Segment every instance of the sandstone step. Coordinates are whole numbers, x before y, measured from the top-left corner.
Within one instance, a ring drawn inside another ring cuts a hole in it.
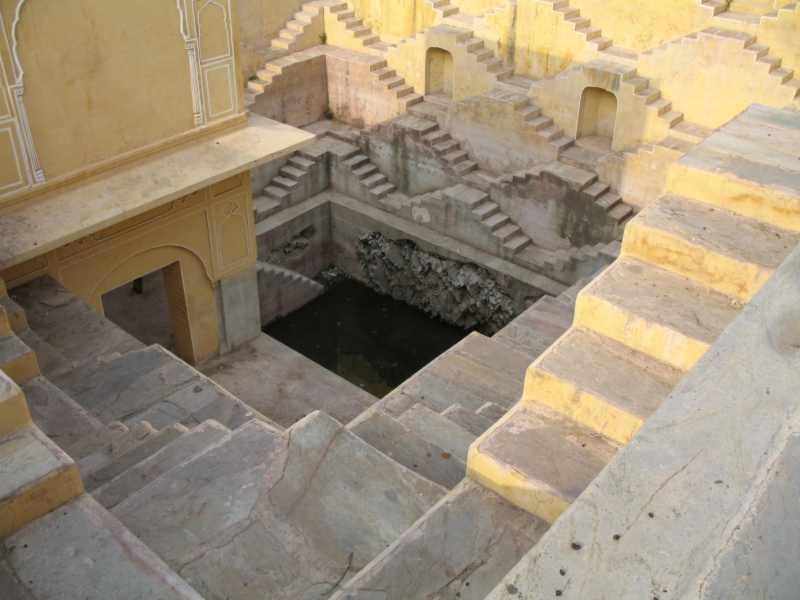
[[[28,322],[24,311],[13,299],[8,296],[0,297],[0,305],[5,311],[11,329],[16,335],[28,328]]]
[[[4,537],[26,524],[69,501],[83,491],[78,470],[74,462],[36,427],[30,424],[15,428],[0,438],[0,537]]]
[[[578,297],[575,314],[575,325],[585,327],[647,354],[685,371],[691,368],[741,309],[741,302],[692,280],[631,257],[623,257],[588,286]]]
[[[323,413],[314,412],[282,435],[254,420],[164,475],[112,509],[114,515],[164,560],[181,565],[179,572],[205,598],[296,598],[325,597],[350,570],[359,571],[444,496],[445,490],[392,461]]]
[[[589,171],[596,171],[598,161],[608,152],[603,152],[595,149],[577,146],[572,146],[564,151],[558,156],[558,160],[567,164]]]
[[[417,433],[390,415],[377,408],[373,408],[366,411],[347,425],[347,429],[370,445],[395,461],[434,483],[450,489],[457,485],[466,475],[466,463],[450,452]]]
[[[73,459],[77,461],[94,453],[129,431],[129,428],[122,423],[118,422],[112,422],[91,433],[84,436],[65,450]]]
[[[567,331],[572,323],[574,311],[574,306],[568,302],[548,296],[543,296],[533,305],[492,337],[492,339],[525,354],[531,361],[535,359],[557,339]]]
[[[525,391],[525,400],[534,400],[570,417],[606,437],[621,443],[626,443],[669,394],[682,377],[682,372],[651,357],[605,337],[577,327],[563,337],[528,370]]]
[[[253,199],[254,219],[255,223],[258,223],[279,211],[284,207],[283,202],[270,197],[263,196]]]
[[[498,423],[493,430],[478,440],[471,450],[468,465],[469,476],[518,506],[550,523],[555,521],[594,479],[616,452],[617,445],[577,422],[538,403],[527,403],[518,407]]]
[[[150,436],[135,447],[106,464],[90,472],[82,472],[82,480],[86,491],[90,493],[102,485],[110,481],[130,468],[151,456],[188,432],[187,428],[178,424],[173,424]]]
[[[0,369],[17,384],[21,384],[30,379],[40,374],[38,365],[35,354],[25,343],[12,333],[9,333],[0,339]]]
[[[280,427],[159,346],[154,345],[121,357],[74,383],[64,391],[102,423],[119,420],[130,426],[145,420],[160,429],[175,422],[191,427],[207,419],[215,419],[232,430],[250,419],[259,419],[280,431]]]
[[[270,185],[265,187],[263,191],[264,195],[269,198],[279,202],[282,206],[283,201],[291,196],[291,192],[290,191],[274,185]]]
[[[45,374],[49,380],[63,390],[68,388],[74,383],[94,373],[103,369],[110,363],[121,357],[120,353],[114,352],[115,353],[104,354],[80,363],[75,366],[70,365],[69,367],[55,370]]]
[[[503,577],[550,527],[546,522],[516,507],[492,491],[472,481],[465,480],[444,497],[438,504],[344,586],[331,600],[370,600],[375,597],[373,590],[380,590],[382,600],[406,600],[410,598],[483,598],[500,582]]]
[[[94,498],[103,506],[109,510],[168,471],[198,454],[230,433],[229,429],[213,420],[207,420],[170,443],[165,447],[130,467],[91,493]]]
[[[528,356],[478,333],[472,333],[447,352],[437,358],[378,403],[389,412],[398,416],[416,403],[423,403],[435,412],[442,412],[455,403],[476,411],[489,400],[507,408],[517,402],[521,395],[525,371],[531,361]],[[399,408],[393,413],[390,406],[394,402]]]
[[[29,328],[16,335],[35,353],[41,374],[48,378],[54,375],[68,371],[72,369],[71,363],[63,355],[41,339],[36,332]]]
[[[14,289],[13,293],[16,300],[25,310],[30,327],[38,334],[41,339],[74,363],[79,363],[97,356],[118,352],[122,354],[143,347],[143,344],[104,317],[96,310],[73,294],[49,276],[43,276]]]
[[[426,405],[419,403],[414,406],[398,417],[399,421],[421,436],[466,462],[470,444],[475,440],[476,436],[462,428],[454,422],[428,408]]]
[[[477,437],[481,435],[492,426],[493,421],[481,415],[458,404],[455,404],[450,407],[441,413],[442,416],[453,422],[466,431]]]
[[[510,217],[503,213],[498,212],[490,216],[482,221],[482,224],[490,231],[494,231],[504,226],[509,223]]]
[[[147,422],[141,422],[132,427],[122,435],[115,437],[106,445],[77,461],[78,467],[81,473],[90,473],[108,464],[137,447],[159,432]]]
[[[58,598],[74,600],[126,600],[134,598],[148,598],[164,600],[203,600],[198,594],[160,559],[88,495],[83,494],[58,509],[36,520],[2,540],[3,559],[0,563],[0,577],[9,586],[4,588],[4,598],[19,600]]]
[[[30,425],[32,421],[26,399],[22,389],[0,370],[0,437],[1,437],[19,427]]]
[[[800,241],[800,234],[683,197],[667,194],[640,213],[628,226],[623,241],[623,252],[700,282],[720,292],[734,296],[748,302]]]
[[[507,413],[506,409],[492,402],[487,402],[476,411],[476,414],[484,417],[493,422],[495,422]]]
[[[65,450],[75,444],[83,437],[91,434],[101,428],[102,424],[91,416],[65,393],[45,378],[40,376],[28,380],[22,386],[33,421],[38,428],[42,431],[61,448]]]

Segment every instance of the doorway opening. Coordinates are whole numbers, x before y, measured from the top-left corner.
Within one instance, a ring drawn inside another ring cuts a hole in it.
[[[426,58],[426,82],[425,95],[445,100],[449,103],[452,99],[454,86],[454,80],[453,57],[450,52],[439,48],[428,48]]]

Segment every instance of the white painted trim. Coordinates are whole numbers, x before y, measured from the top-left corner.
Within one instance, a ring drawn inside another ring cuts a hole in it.
[[[12,90],[16,103],[18,117],[24,140],[30,156],[31,164],[35,181],[38,183],[44,182],[45,178],[34,145],[32,136],[28,122],[23,100],[24,89],[21,86]]]
[[[15,63],[18,72],[15,74],[16,84],[21,86],[23,82],[24,72],[19,59],[17,50],[18,48],[18,42],[16,32],[17,26],[20,20],[20,15],[22,7],[26,0],[19,0],[15,12],[14,23],[13,21],[11,29],[12,41],[12,46],[11,50],[12,56],[12,67]]]
[[[206,0],[206,4],[197,12],[196,23],[197,36],[199,45],[198,52],[201,64],[208,62],[232,57],[232,32],[230,27],[229,10],[227,12],[225,7],[215,0]],[[213,57],[207,61],[202,55],[202,45],[200,42],[202,35],[200,20],[200,15],[210,4],[214,4],[220,7],[223,12],[223,23],[226,34],[227,53],[226,54]],[[194,0],[196,3],[198,0]]]
[[[8,133],[15,159],[18,177],[17,181],[7,185],[0,187],[0,192],[6,189],[15,187],[26,184],[22,171],[19,159],[19,149],[16,142],[16,131],[12,128],[15,123],[10,122],[0,127],[0,134],[7,131]]]
[[[211,97],[208,77],[208,73],[222,69],[226,69],[228,73],[228,77],[230,92],[231,108],[214,113],[212,113],[209,106],[209,118],[213,118],[236,110],[236,97],[234,89],[234,84],[232,74],[231,66],[229,62],[205,69],[204,70],[204,77],[206,96],[209,104],[211,104]]]

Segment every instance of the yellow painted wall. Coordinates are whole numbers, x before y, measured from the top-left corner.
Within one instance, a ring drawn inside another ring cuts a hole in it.
[[[241,44],[252,48],[256,48],[270,44],[271,39],[277,37],[280,30],[286,27],[286,23],[294,18],[294,13],[302,10],[302,6],[306,0],[236,0],[236,12],[238,16],[239,38]]]
[[[483,15],[488,12],[492,11],[507,4],[507,0],[452,0],[450,3],[459,7],[460,12],[478,16]]]
[[[58,0],[0,0],[0,13],[4,26],[0,32],[0,58],[3,68],[0,113],[0,198],[32,185],[51,182],[106,161],[129,160],[128,153],[142,149],[150,154],[164,140],[174,143],[176,136],[188,135],[197,129],[244,113],[241,76],[238,71],[238,31],[231,0]]]
[[[675,109],[683,112],[687,121],[712,128],[717,128],[730,120],[750,105],[756,102],[781,109],[793,101],[796,88],[782,84],[779,78],[770,74],[766,64],[757,62],[755,53],[746,49],[740,38],[701,32],[696,39],[684,38],[681,43],[671,44],[640,56],[638,74],[649,79],[651,87],[661,90],[662,96],[672,101]]]
[[[393,43],[410,36],[434,24],[436,15],[429,0],[347,0],[348,6],[356,12],[357,16],[363,19],[365,24],[369,25],[376,34],[380,35],[383,41]]]
[[[157,269],[171,267],[165,271],[177,353],[193,365],[219,353],[219,338],[214,283],[253,266],[257,257],[249,172],[246,171],[108,228],[74,241],[62,247],[3,271],[0,275],[9,289],[47,273],[98,310],[103,311],[102,294]]]
[[[632,0],[570,0],[570,6],[581,9],[581,16],[591,18],[592,26],[602,28],[602,36],[611,38],[614,44],[640,51],[644,51],[705,28],[711,26],[712,10],[701,5],[701,0],[671,0],[667,2],[651,0],[642,1]]]

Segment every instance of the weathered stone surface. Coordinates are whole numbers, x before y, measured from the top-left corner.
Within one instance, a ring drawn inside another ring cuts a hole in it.
[[[112,422],[83,437],[72,445],[65,449],[72,458],[77,461],[91,454],[105,446],[115,439],[127,432],[130,429],[121,422]]]
[[[49,276],[44,276],[13,289],[13,296],[25,311],[31,328],[37,333],[42,340],[75,364],[82,362],[94,357],[116,352],[120,354],[143,347],[141,343],[108,320],[88,304],[78,298]]]
[[[220,352],[225,353],[252,339],[260,334],[261,326],[259,307],[259,293],[255,266],[219,281],[214,286],[217,308],[220,337]]]
[[[191,458],[230,433],[230,430],[213,420],[208,420],[198,426],[155,453],[134,465],[92,492],[92,496],[103,506],[109,510],[174,467]]]
[[[481,435],[492,425],[493,421],[459,405],[455,404],[441,413],[442,416],[453,422],[466,431],[477,437]]]
[[[86,492],[91,492],[108,481],[155,453],[186,433],[188,431],[183,425],[173,424],[166,427],[154,435],[150,436],[140,444],[106,464],[90,472],[82,472],[82,478]]]
[[[29,328],[16,334],[27,346],[33,350],[36,355],[40,370],[43,375],[49,379],[52,374],[62,372],[71,368],[71,364],[64,356],[42,340],[32,329]]]
[[[439,500],[446,491],[394,462],[354,436],[326,414],[315,412],[281,435],[258,422],[250,422],[190,460],[178,466],[114,508],[112,512],[139,537],[172,565],[206,598],[325,598],[340,580],[365,565]]]
[[[481,600],[501,580],[503,576],[539,539],[550,528],[546,522],[518,508],[488,489],[470,480],[464,480],[419,521],[369,564],[331,599],[398,600],[432,598],[447,600]]]
[[[797,436],[800,429],[797,394],[800,384],[800,250],[796,249],[645,424],[539,543],[488,597],[497,599],[550,597],[554,589],[563,589],[564,598],[578,598],[588,589],[597,598],[793,598],[798,588],[797,542],[800,537],[800,506],[797,502]],[[569,574],[569,586],[557,572],[561,568]],[[569,549],[572,542],[582,544],[580,553]]]
[[[469,446],[477,438],[452,421],[433,411],[423,404],[417,404],[398,418],[399,421],[421,436],[431,441],[466,462]]]
[[[156,435],[157,431],[147,422],[140,422],[131,428],[122,435],[114,438],[106,445],[87,456],[77,461],[81,473],[90,473],[98,469],[130,451],[150,437]]]
[[[210,360],[201,367],[203,372],[238,398],[284,427],[288,427],[316,410],[321,410],[342,422],[348,422],[376,402],[376,398],[265,334],[263,334],[229,354]]]
[[[546,295],[492,337],[492,339],[519,351],[525,354],[533,361],[569,328],[572,323],[574,311],[574,302],[571,303],[561,298],[557,299]]]
[[[379,233],[367,233],[360,237],[357,249],[359,261],[363,269],[369,285],[379,292],[420,308],[430,315],[440,317],[446,322],[466,328],[477,326],[490,333],[496,332],[516,316],[512,299],[496,282],[487,271],[475,265],[462,263],[430,254],[421,250],[409,240],[395,241],[389,240]]]
[[[429,480],[451,490],[464,478],[466,471],[466,463],[447,450],[413,431],[405,425],[377,408],[364,413],[348,425],[348,429],[372,446],[406,467],[418,473]]]
[[[278,429],[277,425],[159,346],[155,345],[120,357],[77,381],[65,390],[102,423],[118,419],[130,427],[145,420],[158,429],[174,423],[181,423],[191,427],[206,419],[213,418],[229,428],[235,428],[250,419],[259,419]]]
[[[30,379],[21,386],[26,398],[33,422],[49,437],[64,450],[70,447],[83,437],[92,433],[102,427],[101,423],[92,417],[81,407],[62,391],[42,376]]]
[[[498,420],[505,415],[506,411],[504,408],[492,402],[487,402],[476,411],[476,414],[483,416],[494,422]]]
[[[150,550],[86,494],[30,524],[2,540],[3,559],[0,565],[0,586],[5,577],[13,578],[14,584],[10,598],[32,599],[61,598],[68,600],[128,600],[134,598],[157,598],[163,600],[203,600],[200,596],[172,571]],[[3,586],[3,594],[9,589]]]

